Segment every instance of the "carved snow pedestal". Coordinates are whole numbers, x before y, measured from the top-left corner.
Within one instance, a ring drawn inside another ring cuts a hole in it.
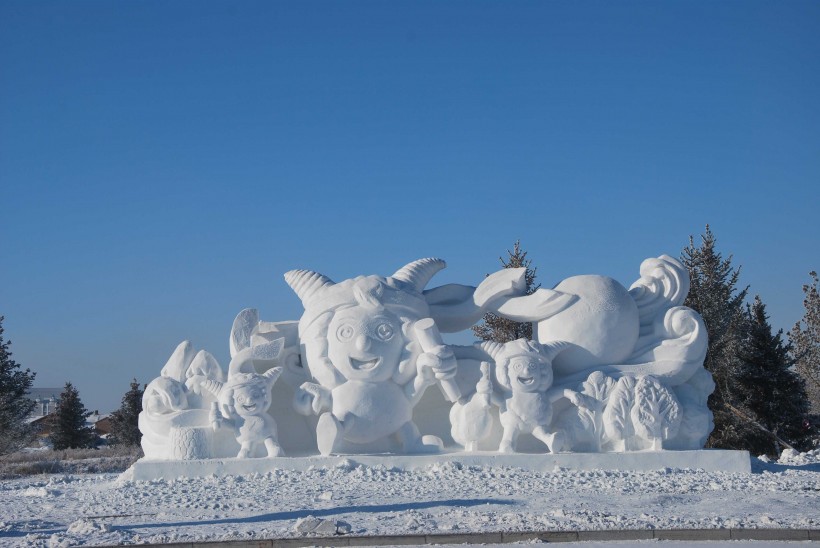
[[[639,278],[628,290],[610,277],[590,275],[570,277],[553,288],[525,295],[524,269],[504,269],[485,278],[478,287],[454,284],[427,289],[432,277],[446,265],[441,259],[420,259],[385,277],[372,275],[336,282],[314,271],[289,271],[284,278],[305,306],[300,321],[265,322],[253,308],[241,311],[235,320],[230,337],[231,360],[225,372],[207,351],[195,352],[188,340],[180,344],[145,393],[140,421],[145,456],[129,472],[135,479],[253,472],[334,464],[344,459],[411,468],[444,461],[550,470],[557,468],[609,468],[639,470],[683,467],[749,472],[747,452],[701,450],[714,424],[706,402],[715,385],[703,366],[708,337],[700,315],[682,305],[689,288],[688,274],[678,261],[666,255],[642,262]],[[519,340],[505,343],[481,342],[466,346],[444,344],[441,334],[466,330],[488,312],[521,322],[533,322],[537,341]]]

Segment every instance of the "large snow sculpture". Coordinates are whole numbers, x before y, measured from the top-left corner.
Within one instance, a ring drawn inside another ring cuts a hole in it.
[[[319,273],[302,270],[287,272],[285,279],[305,305],[305,312],[299,324],[299,334],[303,349],[302,358],[315,382],[306,382],[297,390],[295,404],[298,411],[304,414],[314,413],[320,416],[316,432],[318,449],[322,453],[396,449],[386,438],[394,437],[400,451],[410,453],[440,451],[443,442],[435,436],[422,436],[413,420],[413,409],[429,386],[438,382],[449,401],[457,402],[462,395],[455,381],[457,363],[452,351],[442,343],[423,290],[434,274],[446,266],[442,260],[423,259],[409,264],[388,277],[372,276],[360,277],[337,283]],[[488,285],[497,283],[497,277],[489,279],[486,291],[510,291],[506,288],[489,290]]]
[[[234,321],[229,340],[231,362],[225,372],[212,355],[183,341],[145,392],[140,425],[147,460],[361,453],[432,453],[451,450],[514,452],[614,452],[701,448],[712,427],[712,416],[705,403],[715,384],[703,366],[707,344],[706,330],[698,314],[682,305],[689,288],[688,274],[679,262],[665,255],[642,262],[639,279],[628,289],[608,276],[574,276],[527,296],[523,269],[505,269],[488,276],[477,287],[455,284],[425,288],[446,263],[439,259],[420,259],[387,276],[362,276],[338,282],[314,271],[289,271],[284,278],[305,306],[300,321],[261,322],[255,309],[242,310]],[[516,321],[533,322],[536,341],[520,340],[500,344],[484,342],[466,346],[446,345],[440,335],[468,329],[488,311]]]

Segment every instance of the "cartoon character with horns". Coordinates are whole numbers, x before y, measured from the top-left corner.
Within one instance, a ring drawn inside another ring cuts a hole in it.
[[[223,383],[219,381],[202,377],[193,377],[205,389],[219,399],[212,406],[210,420],[215,431],[220,428],[227,422],[234,428],[237,443],[241,446],[237,458],[252,457],[257,445],[263,444],[270,458],[285,455],[278,441],[277,425],[268,412],[272,402],[271,390],[282,372],[282,367],[274,367],[261,374],[256,373],[253,361],[266,362],[275,362],[280,356],[284,343],[284,337],[267,343],[245,348],[234,356],[229,365],[227,382]]]
[[[446,265],[440,259],[422,259],[406,266],[389,277],[363,276],[337,283],[318,273],[302,270],[288,272],[284,278],[301,299],[306,310],[298,325],[304,360],[315,382],[304,383],[296,393],[295,406],[303,414],[315,413],[320,416],[317,428],[317,442],[320,452],[325,455],[373,443],[388,437],[394,438],[405,452],[435,452],[441,448],[441,440],[434,436],[422,437],[412,419],[413,409],[429,385],[440,382],[452,402],[461,396],[453,381],[456,371],[456,361],[450,349],[441,342],[422,291],[433,275]]]
[[[521,433],[530,433],[545,444],[550,452],[560,452],[565,446],[565,434],[561,431],[550,433],[547,429],[552,421],[552,404],[566,397],[573,405],[587,407],[584,396],[570,389],[551,388],[553,383],[552,359],[568,346],[562,343],[540,344],[523,338],[503,344],[491,342],[482,343],[481,347],[494,359],[496,379],[506,393],[502,397],[492,393],[492,402],[499,407],[503,434],[498,452],[515,452],[517,439]]]

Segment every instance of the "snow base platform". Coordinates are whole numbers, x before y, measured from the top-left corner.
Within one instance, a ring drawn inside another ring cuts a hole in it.
[[[450,464],[467,467],[495,468],[504,467],[551,473],[566,470],[595,470],[650,471],[666,469],[701,469],[708,472],[751,473],[751,461],[748,451],[714,450],[697,450],[693,451],[650,451],[615,453],[502,454],[485,452],[447,452],[425,455],[367,455],[307,456],[254,458],[222,458],[195,460],[157,460],[141,459],[121,475],[123,479],[136,481],[169,480],[181,477],[196,477],[263,474],[279,469],[301,471],[312,468],[354,467],[360,465],[371,467],[380,466],[405,470],[415,470],[437,465]]]

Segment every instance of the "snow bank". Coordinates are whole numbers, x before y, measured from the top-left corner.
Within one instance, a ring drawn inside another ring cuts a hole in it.
[[[786,464],[764,463],[754,466],[758,473],[746,474],[664,469],[651,472],[579,471],[558,470],[543,473],[507,467],[458,466],[448,463],[411,471],[364,465],[346,461],[332,467],[316,467],[301,471],[278,470],[264,474],[147,481],[124,480],[113,474],[40,476],[0,482],[0,506],[3,510],[0,537],[1,546],[47,546],[274,538],[313,535],[317,529],[363,535],[554,530],[685,528],[820,528],[820,467],[815,454],[785,455]]]

